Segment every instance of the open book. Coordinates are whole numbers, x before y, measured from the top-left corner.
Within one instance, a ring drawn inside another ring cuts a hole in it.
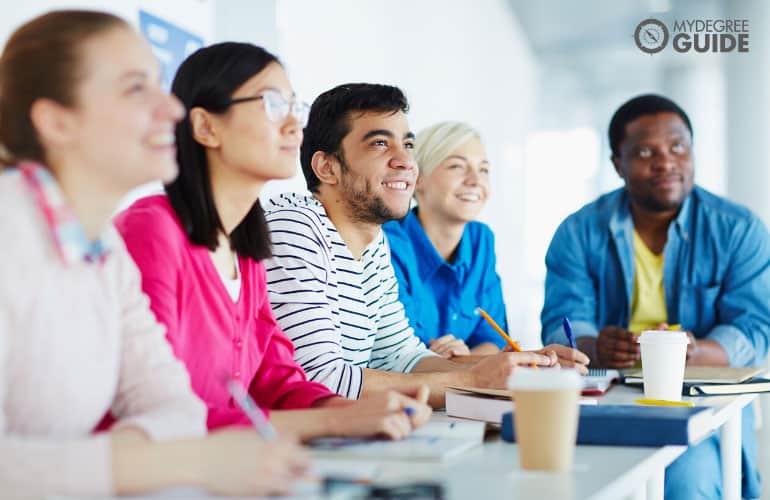
[[[483,443],[485,425],[480,422],[459,421],[438,415],[434,415],[431,420],[404,439],[395,441],[365,438],[321,438],[312,440],[308,443],[314,457],[331,458],[393,460],[442,461]]]

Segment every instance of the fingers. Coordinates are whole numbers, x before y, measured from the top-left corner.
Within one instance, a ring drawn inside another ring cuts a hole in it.
[[[270,443],[268,448],[273,448],[267,452],[267,456],[277,456],[284,458],[287,465],[287,470],[296,475],[301,475],[310,465],[310,459],[308,454],[292,440],[287,440],[283,439],[275,443]]]
[[[608,326],[601,330],[597,339],[597,355],[601,366],[613,368],[625,368],[632,367],[640,357],[640,348],[637,342],[638,335],[625,329],[613,326]]]
[[[265,475],[271,482],[267,485],[270,493],[284,495],[290,492],[292,482],[305,474],[310,464],[309,456],[298,446],[290,441],[282,440],[274,443],[268,443],[265,455],[263,456],[271,458],[263,463],[266,468]]]
[[[430,388],[426,385],[422,384],[420,387],[415,397],[416,400],[424,404],[428,404],[428,400],[430,395]]]
[[[640,351],[638,344],[631,344],[625,341],[620,341],[608,340],[597,346],[597,352],[602,353],[609,354],[612,359],[621,361],[626,360],[633,360],[638,359]]]
[[[429,342],[431,349],[438,347],[452,341],[456,338],[451,334],[447,334],[445,335],[434,339],[430,339]]]
[[[459,355],[470,355],[470,350],[463,340],[456,339],[453,335],[449,334],[435,339],[430,339],[430,350],[444,357],[449,357]]]
[[[432,413],[432,409],[427,403],[430,393],[429,387],[425,385],[408,387],[391,390],[385,393],[386,401],[385,406],[383,409],[386,415],[396,414],[405,416],[409,424],[409,431],[422,425],[429,419]]]
[[[552,355],[541,353],[541,351],[525,351],[523,352],[519,352],[507,353],[511,360],[513,365],[524,365],[535,364],[541,366],[551,366],[557,358],[555,354],[551,351]]]
[[[470,350],[464,342],[458,338],[449,342],[444,343],[440,345],[434,345],[429,349],[444,357],[468,355],[470,354]]]
[[[550,344],[544,348],[554,351],[557,355],[560,363],[564,366],[572,366],[577,364],[586,365],[590,362],[590,358],[582,352],[560,344]]]
[[[392,440],[397,440],[402,439],[410,434],[412,430],[412,425],[409,418],[403,413],[396,413],[384,417],[382,424],[381,434],[385,437]]]

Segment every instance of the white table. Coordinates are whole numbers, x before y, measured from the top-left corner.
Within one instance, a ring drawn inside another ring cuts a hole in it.
[[[720,447],[722,466],[722,499],[727,500],[741,500],[741,415],[743,408],[752,403],[758,396],[757,394],[742,394],[744,395],[689,398],[683,399],[694,402],[697,406],[713,406],[712,429],[721,431],[721,440]],[[620,386],[612,388],[604,397],[599,399],[599,404],[618,404],[631,403],[635,399],[641,397],[641,391],[636,388]],[[661,495],[647,498],[662,498],[662,489]]]
[[[524,471],[519,467],[518,446],[496,439],[466,453],[463,457],[443,464],[394,463],[390,464],[381,464],[380,479],[430,479],[443,482],[448,499],[471,499],[476,500],[505,498],[532,499],[565,499],[616,500],[620,498],[646,499],[652,492],[662,499],[663,469],[686,450],[686,446],[671,446],[660,448],[587,446],[577,446],[573,468],[567,473],[547,473]]]
[[[509,497],[526,498],[611,500],[622,498],[657,500],[663,499],[665,468],[686,451],[687,446],[641,447],[577,446],[574,465],[571,471],[561,474],[531,472],[520,469],[517,446],[494,437],[482,445],[466,453],[461,457],[442,463],[401,463],[378,461],[381,480],[430,479],[445,483],[447,498],[479,500]],[[757,395],[742,395],[704,398],[684,398],[698,404],[714,407],[711,428],[722,431],[723,499],[740,500],[741,472],[741,410],[755,399]],[[641,389],[617,385],[599,400],[599,404],[629,404],[642,396]],[[439,414],[436,418],[448,418]]]
[[[492,435],[484,444],[466,452],[463,456],[440,463],[401,462],[378,460],[372,462],[378,471],[375,479],[403,481],[413,479],[438,481],[444,484],[447,499],[480,500],[505,498],[571,500],[663,499],[664,469],[687,450],[687,446],[639,447],[577,446],[572,470],[561,474],[525,471],[520,468],[517,445],[500,441],[499,435]],[[700,405],[713,406],[712,429],[722,429],[723,498],[727,500],[740,500],[741,434],[741,410],[758,396],[748,395],[702,398],[686,398]],[[630,403],[643,395],[639,389],[617,386],[600,399],[600,404],[619,404]],[[180,498],[176,495],[160,494],[144,498]],[[305,492],[300,498],[320,498],[316,492]],[[187,498],[200,497],[182,492],[181,497]],[[448,418],[440,412],[433,418]],[[335,462],[333,458],[321,462]]]

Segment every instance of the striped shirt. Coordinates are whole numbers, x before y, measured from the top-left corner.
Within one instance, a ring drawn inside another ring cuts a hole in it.
[[[296,360],[305,370],[310,380],[320,382],[339,394],[349,398],[359,398],[362,388],[363,368],[408,372],[424,357],[432,355],[414,334],[398,296],[398,284],[391,264],[389,247],[382,230],[365,249],[360,260],[354,258],[327,215],[323,206],[315,197],[288,193],[268,201],[265,210],[273,246],[273,257],[265,261],[269,295],[276,319],[284,331],[294,342]]]

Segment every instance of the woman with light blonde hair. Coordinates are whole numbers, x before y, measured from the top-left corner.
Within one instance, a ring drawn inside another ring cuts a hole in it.
[[[419,132],[416,138],[416,160],[420,170],[414,194],[417,204],[402,220],[389,222],[383,226],[391,245],[392,260],[399,283],[399,298],[403,303],[415,333],[435,352],[445,357],[494,354],[505,346],[505,342],[475,310],[482,307],[502,328],[508,330],[500,276],[496,273],[496,259],[493,233],[487,225],[475,220],[486,203],[490,190],[490,164],[479,133],[467,124],[459,122],[441,122]],[[582,353],[561,345],[552,344],[534,352],[545,353],[554,352],[562,366],[578,366],[583,370],[589,359]]]
[[[504,341],[481,316],[475,314],[475,308],[480,307],[489,313],[498,324],[505,328],[507,323],[500,278],[496,272],[493,233],[487,225],[475,220],[487,201],[490,189],[490,163],[479,133],[467,124],[459,122],[441,122],[419,132],[416,138],[416,158],[420,171],[415,190],[416,207],[402,220],[388,223],[384,226],[391,246],[393,263],[400,285],[400,297],[415,332],[434,352],[446,356],[473,354],[493,354],[503,347]]]

